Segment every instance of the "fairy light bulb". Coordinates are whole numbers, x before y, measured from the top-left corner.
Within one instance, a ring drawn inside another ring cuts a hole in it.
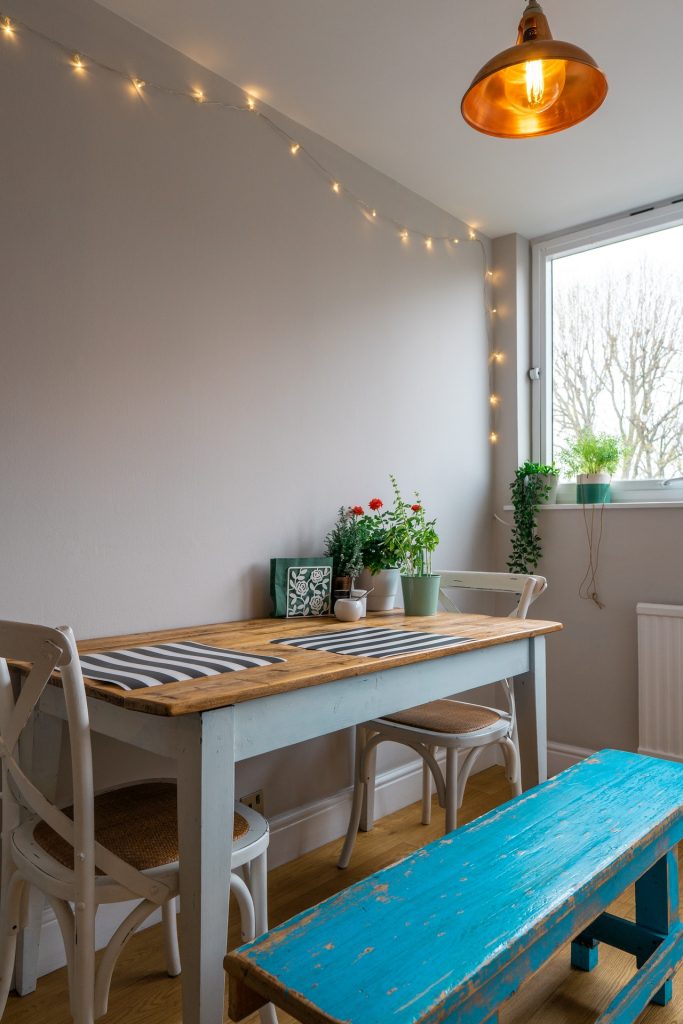
[[[491,444],[495,444],[499,441],[499,436],[497,432],[493,431],[492,430],[489,434],[489,440]]]
[[[494,306],[491,310],[491,314],[493,315],[497,314],[497,308],[495,307]]]
[[[254,99],[250,96],[248,96],[247,99],[247,106],[249,110],[254,111],[256,106]]]
[[[493,362],[498,363],[502,363],[504,359],[503,353],[499,351],[494,351],[491,357]]]
[[[138,94],[140,94],[145,85],[145,81],[138,78],[133,78],[132,83],[133,87]]]
[[[470,230],[469,233],[469,239],[471,240],[475,240],[476,238],[476,233],[472,230]]]
[[[198,103],[202,103],[205,101],[205,97],[204,92],[198,88],[194,90],[193,95],[194,100]]]
[[[335,194],[339,194],[341,190],[340,182],[334,181],[331,186],[332,190]]]
[[[404,229],[400,231],[399,236],[401,240],[403,243],[407,243],[409,238],[409,233],[407,229]]]
[[[427,237],[425,240],[425,246],[427,250],[431,251],[433,246],[433,242],[431,237]]]
[[[452,241],[454,245],[458,245],[460,241],[460,239],[456,237],[452,239]]]
[[[377,211],[374,209],[372,209],[371,214],[372,218],[375,219],[376,219],[377,215]]]
[[[486,277],[490,279],[493,277],[493,271],[491,270],[487,270],[486,273]]]
[[[85,65],[81,56],[77,53],[75,53],[72,58],[71,62],[73,67],[75,71],[79,72],[83,72],[85,69]]]
[[[2,18],[2,30],[5,35],[10,36],[14,34],[14,28],[10,18],[6,16]]]
[[[300,148],[300,144],[296,142],[295,142],[290,145],[290,154],[295,155],[299,152]]]
[[[497,407],[500,403],[500,396],[496,394],[491,394],[489,398],[490,405],[493,407]]]

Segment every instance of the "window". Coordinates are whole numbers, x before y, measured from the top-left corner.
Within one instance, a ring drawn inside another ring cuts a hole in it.
[[[683,476],[683,204],[669,203],[661,207],[533,245],[534,328],[534,361],[541,369],[540,381],[534,388],[534,455],[542,461],[556,461],[563,446],[584,427],[620,436],[627,450],[616,477],[631,483],[619,486],[614,496],[623,500],[683,499],[683,490],[661,482]]]

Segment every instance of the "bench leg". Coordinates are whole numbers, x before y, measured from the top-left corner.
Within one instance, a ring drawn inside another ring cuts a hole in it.
[[[571,942],[571,967],[587,972],[591,971],[598,965],[599,947],[598,940],[593,938],[579,938]]]
[[[679,921],[679,912],[678,865],[675,852],[671,850],[635,883],[636,923],[665,935],[669,934],[672,928]],[[672,981],[670,978],[657,992],[651,1001],[658,1005],[667,1005],[672,999]],[[637,957],[638,969],[644,965],[646,958]]]

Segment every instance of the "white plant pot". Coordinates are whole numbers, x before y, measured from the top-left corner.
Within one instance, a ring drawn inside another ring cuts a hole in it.
[[[559,484],[559,476],[552,474],[541,474],[542,478],[546,484],[550,489],[547,497],[543,499],[542,504],[556,504]]]
[[[400,580],[399,568],[384,569],[374,574],[364,567],[358,582],[361,588],[372,592],[367,595],[367,611],[387,611],[394,608]]]

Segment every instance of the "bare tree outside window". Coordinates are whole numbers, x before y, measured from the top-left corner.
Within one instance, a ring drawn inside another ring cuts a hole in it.
[[[649,479],[683,475],[683,227],[676,227],[554,260],[553,266],[553,450],[555,454],[584,427],[617,435],[624,440],[629,450],[618,475],[624,479]]]

